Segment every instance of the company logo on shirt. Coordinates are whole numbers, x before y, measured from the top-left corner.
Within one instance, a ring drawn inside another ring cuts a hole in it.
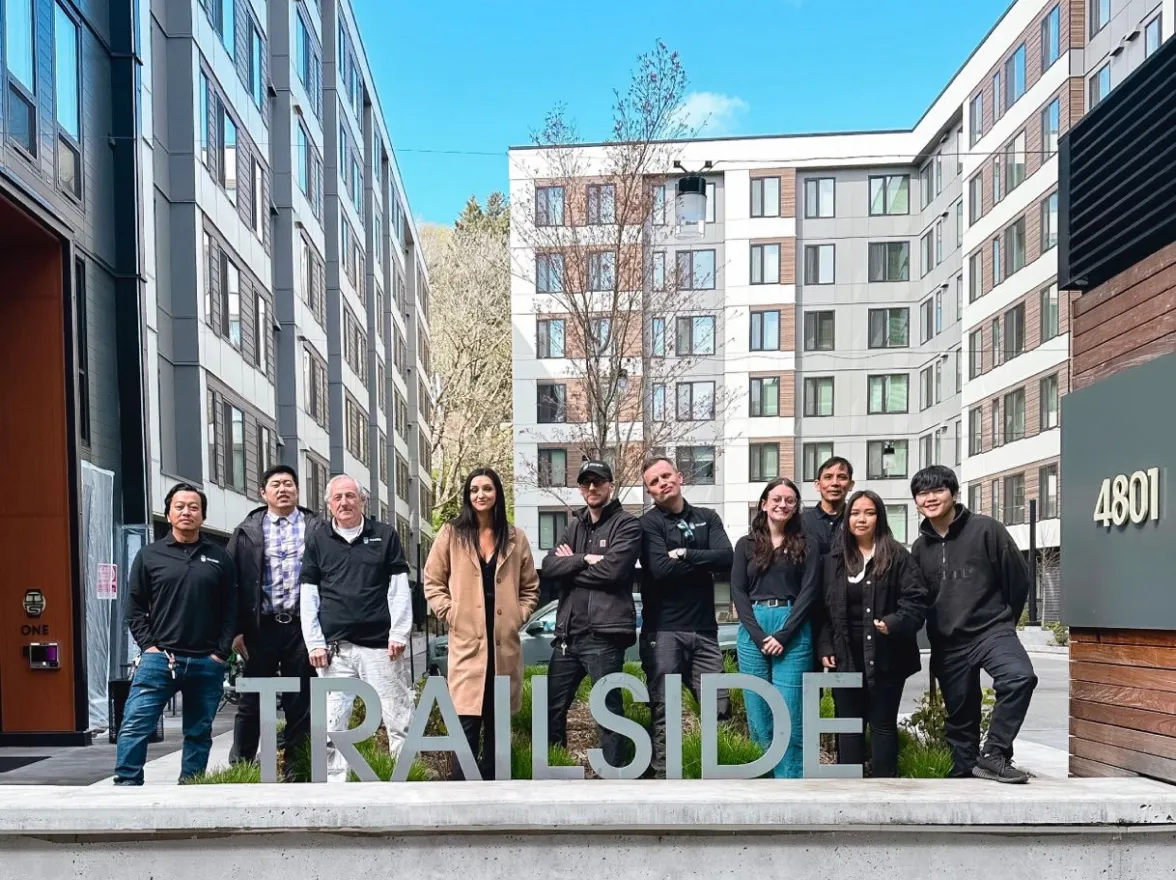
[[[607,540],[605,539],[600,539],[599,542],[599,546],[602,550],[603,549],[607,547]]]
[[[378,543],[382,542],[382,538],[378,537],[368,537],[364,539],[364,544]]]
[[[220,561],[202,554],[200,558],[201,562],[210,563],[220,566]]]

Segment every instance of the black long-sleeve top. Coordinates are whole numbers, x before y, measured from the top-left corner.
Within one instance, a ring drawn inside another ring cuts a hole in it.
[[[743,537],[736,543],[731,578],[731,592],[740,622],[759,648],[770,634],[784,647],[798,629],[813,616],[814,605],[819,599],[821,591],[820,551],[817,541],[812,535],[805,534],[805,558],[798,564],[786,558],[778,558],[766,571],[760,572],[753,563],[754,541],[749,537]],[[792,608],[784,627],[775,633],[765,634],[754,615],[754,602],[772,599],[792,602]]]
[[[140,551],[133,564],[129,580],[128,628],[142,652],[154,647],[182,656],[215,656],[227,661],[231,653],[237,618],[237,584],[234,563],[226,551],[203,536],[191,544],[182,544],[169,534]]]
[[[714,510],[685,504],[681,512],[674,513],[655,506],[641,517],[644,538],[641,558],[644,575],[642,589],[643,611],[642,632],[717,632],[714,604],[714,572],[729,572],[733,558],[732,548],[720,518]],[[684,548],[684,555],[681,559],[669,557],[669,551]]]

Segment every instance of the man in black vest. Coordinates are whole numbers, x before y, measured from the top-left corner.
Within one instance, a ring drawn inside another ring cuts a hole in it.
[[[299,677],[303,682],[301,691],[281,694],[281,703],[286,723],[284,731],[285,754],[284,775],[291,782],[298,756],[308,743],[310,708],[309,682],[315,675],[302,634],[299,617],[301,568],[306,532],[317,518],[311,509],[300,507],[297,471],[286,465],[276,465],[262,474],[261,491],[266,504],[253,510],[231,535],[227,550],[234,560],[238,576],[239,611],[234,650],[245,660],[245,677]],[[259,696],[255,693],[242,693],[234,725],[234,738],[229,760],[250,762],[256,759],[259,741]]]

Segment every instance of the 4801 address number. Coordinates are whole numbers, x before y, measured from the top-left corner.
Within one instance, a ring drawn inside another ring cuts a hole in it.
[[[1160,468],[1154,467],[1147,470],[1138,470],[1131,474],[1120,474],[1102,481],[1093,516],[1093,521],[1109,529],[1113,525],[1120,526],[1129,521],[1138,524],[1148,521],[1157,521],[1160,517]]]

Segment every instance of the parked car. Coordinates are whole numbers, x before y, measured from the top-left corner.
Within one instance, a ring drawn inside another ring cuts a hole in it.
[[[550,660],[556,623],[557,602],[553,601],[538,608],[519,631],[524,666],[547,666]],[[432,675],[447,675],[447,662],[448,640],[446,635],[429,640],[427,668]],[[735,657],[738,623],[720,623],[718,631],[720,651]],[[639,661],[639,649],[636,643],[626,650],[625,661]],[[638,633],[642,622],[642,602],[635,598]]]

